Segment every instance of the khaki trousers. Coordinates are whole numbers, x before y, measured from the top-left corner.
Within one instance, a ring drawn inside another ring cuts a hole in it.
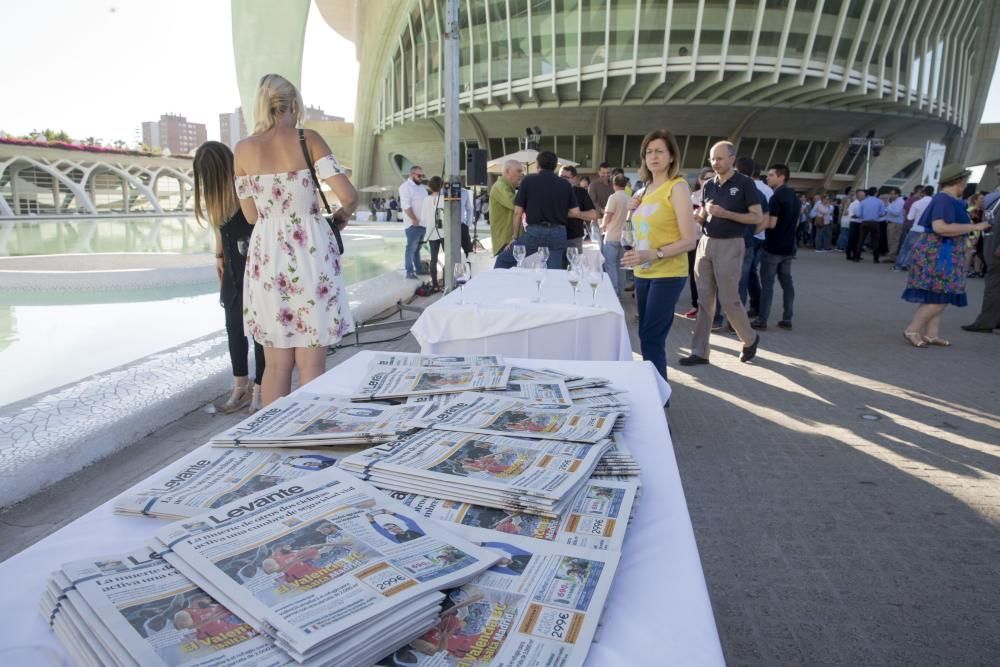
[[[745,250],[743,237],[721,239],[704,236],[700,241],[697,250],[694,272],[698,290],[699,308],[691,345],[691,353],[707,359],[709,355],[709,340],[717,296],[727,318],[745,347],[751,345],[756,338],[739,295],[739,286]]]
[[[887,258],[890,260],[895,260],[897,256],[897,252],[902,237],[905,232],[905,224],[890,223],[887,225],[888,243],[888,251]]]

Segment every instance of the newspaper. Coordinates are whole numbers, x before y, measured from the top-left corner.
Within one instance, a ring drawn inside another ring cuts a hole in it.
[[[246,664],[274,666],[295,664],[261,633],[152,552],[143,550],[127,554],[78,561],[63,566],[52,580],[65,595],[58,598],[48,618],[55,625],[56,618],[65,612],[70,617],[60,624],[64,635],[76,635],[74,653],[105,654],[119,664],[150,666],[220,667]]]
[[[361,451],[361,447],[339,447],[335,449],[318,449],[265,448],[241,449],[203,446],[170,465],[142,483],[141,488],[129,491],[115,499],[114,512],[128,515],[141,515],[169,519],[186,518],[223,505],[266,488],[293,480],[306,474],[326,469],[336,464],[339,459],[349,454]]]
[[[391,441],[397,433],[406,430],[405,423],[419,414],[421,408],[410,406],[366,405],[361,407],[342,397],[304,392],[297,392],[279,399],[234,427],[212,437],[212,445],[255,447],[367,444]]]
[[[498,535],[495,540],[481,543],[503,555],[502,559],[486,572],[458,589],[450,591],[437,626],[406,647],[377,663],[382,667],[475,667],[491,665],[516,665],[520,667],[578,667],[584,663],[606,602],[619,559],[617,552],[591,550],[527,539],[511,535]]]
[[[571,405],[573,401],[564,381],[510,381],[505,389],[488,391],[483,393],[519,400],[529,403],[534,403],[546,405]]]
[[[368,367],[381,366],[447,367],[462,366],[504,366],[504,357],[497,355],[471,355],[465,356],[443,355],[420,355],[404,353],[375,353]]]
[[[390,495],[422,516],[444,522],[470,540],[496,539],[496,532],[585,548],[620,551],[639,485],[632,481],[619,482],[592,478],[575,495],[568,511],[559,520],[536,515],[417,495],[396,491]]]
[[[449,394],[469,391],[500,390],[507,386],[510,372],[510,366],[433,367],[411,367],[378,366],[371,368],[351,397],[355,401],[364,401],[388,398],[401,398],[415,395],[434,394]]]
[[[437,523],[420,518],[404,506],[338,468],[331,468],[269,489],[159,530],[151,547],[206,590],[256,622],[296,659],[307,659],[321,652],[325,659],[344,657],[346,664],[362,664],[356,652],[375,642],[385,646],[418,629],[402,623],[418,614],[423,619],[433,617],[433,606],[440,598],[435,591],[464,583],[497,560],[494,555],[442,529]]]
[[[519,401],[476,393],[466,392],[437,409],[425,411],[416,425],[437,429],[540,439],[552,439],[596,443],[609,436],[619,416],[617,412],[598,413],[569,406],[554,406],[563,409],[547,410]]]
[[[423,430],[402,437],[395,442],[374,447],[343,459],[339,465],[380,487],[405,491],[427,488],[425,495],[507,509],[556,514],[586,481],[611,442],[606,440],[594,445],[429,430]]]

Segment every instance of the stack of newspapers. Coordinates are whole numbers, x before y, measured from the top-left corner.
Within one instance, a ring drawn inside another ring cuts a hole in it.
[[[158,532],[148,546],[205,592],[297,662],[312,665],[368,665],[429,631],[438,623],[443,597],[439,591],[465,584],[498,561],[498,554],[457,536],[340,469],[330,468],[247,496],[226,505],[166,526]]]
[[[407,430],[406,423],[413,420],[421,411],[420,406],[358,405],[343,397],[302,392],[298,392],[277,400],[234,427],[214,436],[211,441],[215,445],[235,447],[273,447],[286,446],[297,447],[372,444],[391,441],[399,433]]]
[[[449,394],[473,391],[502,390],[506,388],[511,370],[509,366],[485,365],[409,365],[380,363],[376,360],[370,364],[367,373],[351,396],[352,401],[364,401],[402,399],[414,396]],[[424,360],[428,358],[417,357]]]
[[[556,518],[565,512],[579,489],[584,486],[603,455],[613,443],[608,439],[589,444],[432,430],[423,430],[344,458],[338,465],[380,488],[413,493],[489,507]]]

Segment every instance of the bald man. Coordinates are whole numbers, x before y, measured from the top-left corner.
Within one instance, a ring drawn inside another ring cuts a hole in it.
[[[720,142],[711,147],[710,160],[715,176],[704,184],[702,191],[702,206],[695,218],[703,226],[704,234],[698,244],[694,270],[698,293],[699,308],[691,345],[691,354],[678,362],[685,367],[709,363],[709,338],[717,297],[729,321],[743,344],[740,361],[749,362],[756,354],[760,336],[752,329],[739,294],[739,286],[745,250],[744,233],[748,226],[755,227],[763,224],[764,219],[756,187],[752,179],[735,171],[735,146],[729,142]]]
[[[490,190],[489,201],[489,220],[493,254],[497,255],[509,244],[513,237],[513,220],[515,191],[520,184],[524,174],[524,166],[515,160],[509,160],[504,163],[502,175]]]

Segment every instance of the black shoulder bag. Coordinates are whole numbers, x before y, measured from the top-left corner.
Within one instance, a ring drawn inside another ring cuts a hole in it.
[[[324,194],[307,147],[303,128],[298,130],[299,142],[315,187],[321,199],[326,210],[324,217],[330,226],[335,236],[340,255],[344,255],[344,245],[341,234],[341,226],[347,223],[342,223],[335,218],[330,206]]]

